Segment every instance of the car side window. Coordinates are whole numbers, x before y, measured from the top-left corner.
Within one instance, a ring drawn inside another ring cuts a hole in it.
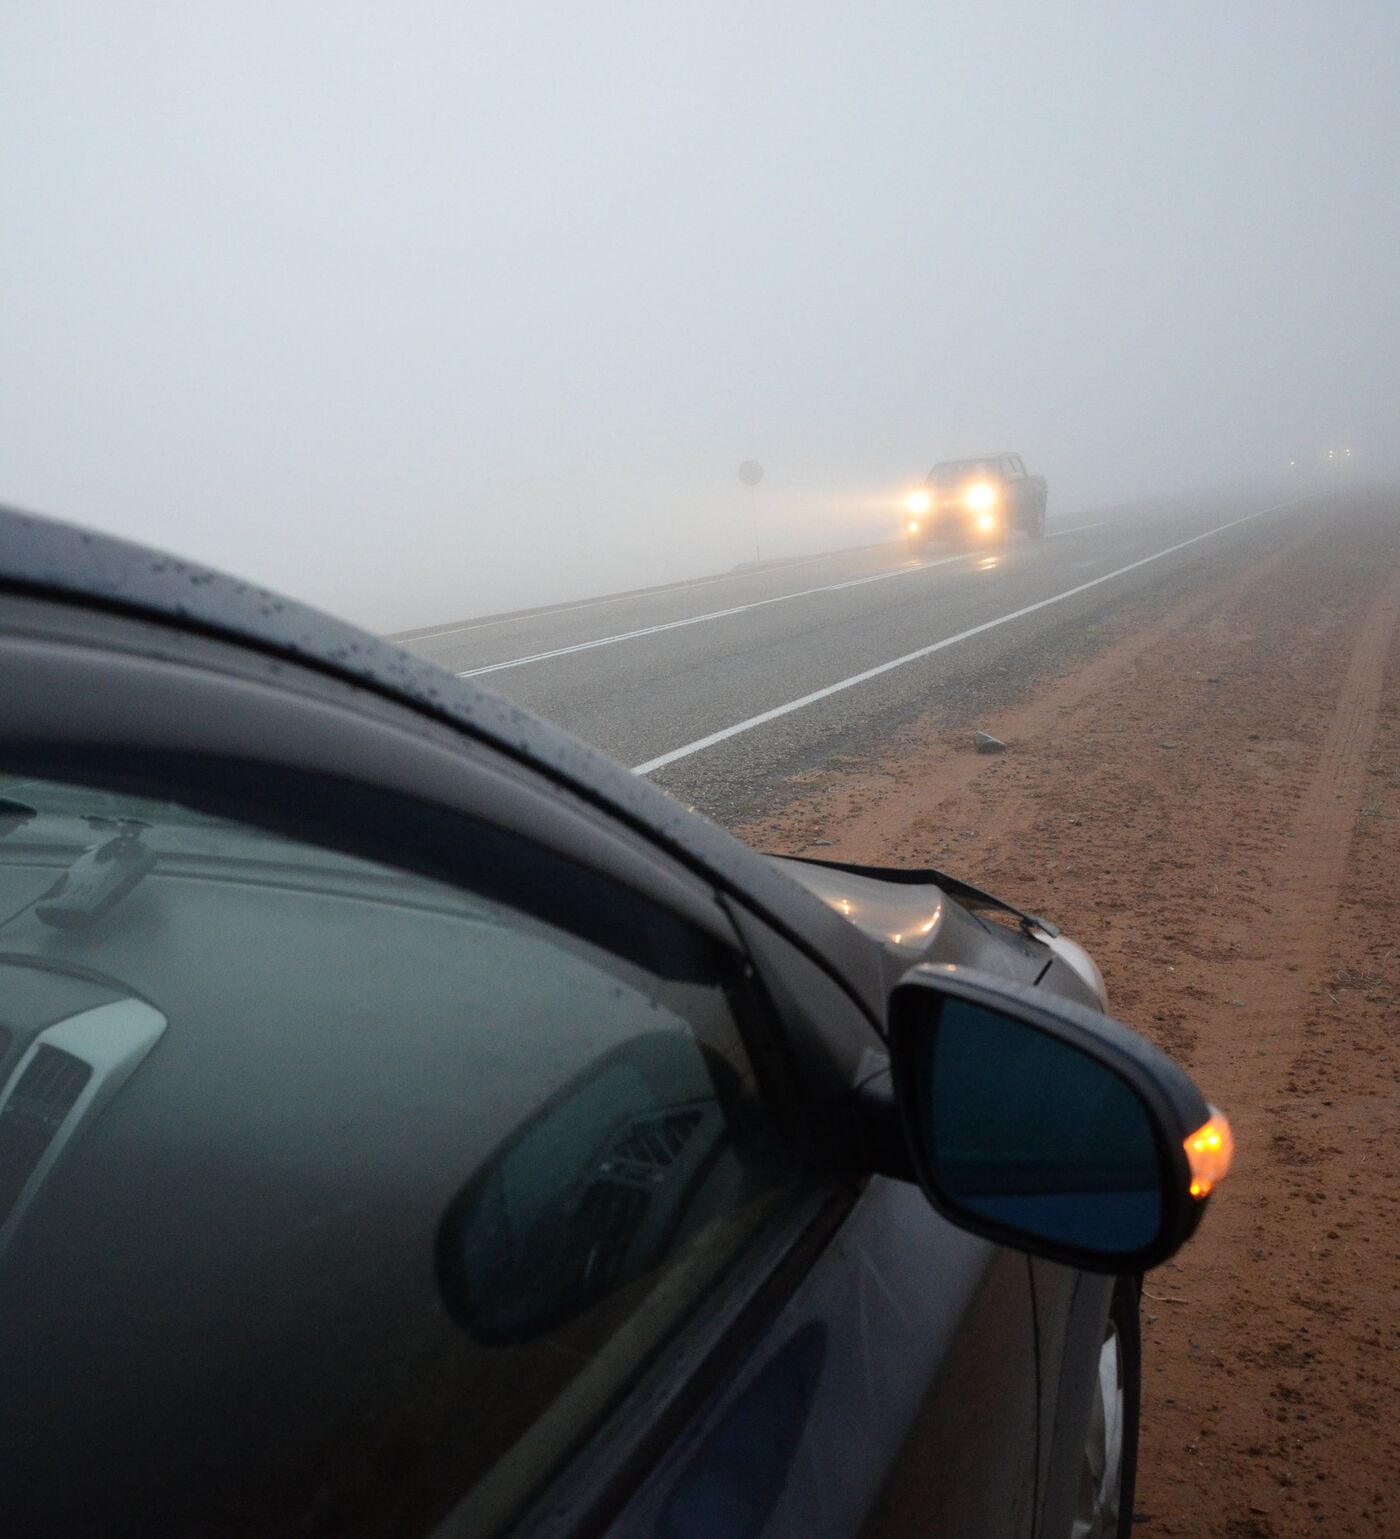
[[[0,1395],[6,1511],[17,1532],[414,1535],[454,1513],[467,1531],[486,1535],[508,1522],[801,1184],[744,1046],[748,1008],[735,959],[715,942],[639,895],[503,830],[464,823],[459,836],[479,879],[459,887],[160,801],[47,782],[0,780]]]

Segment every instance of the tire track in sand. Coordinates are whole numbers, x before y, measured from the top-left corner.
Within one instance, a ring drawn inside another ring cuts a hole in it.
[[[1275,1092],[1288,1068],[1287,1052],[1300,1046],[1299,979],[1320,989],[1332,943],[1332,927],[1341,901],[1353,836],[1367,786],[1367,755],[1378,724],[1388,654],[1400,614],[1400,572],[1396,572],[1372,601],[1356,641],[1312,778],[1294,817],[1291,832],[1268,889],[1275,918],[1269,933],[1272,954],[1287,961],[1262,986],[1256,966],[1249,971],[1250,1009],[1254,1027],[1247,1038],[1254,1070],[1266,1067]]]

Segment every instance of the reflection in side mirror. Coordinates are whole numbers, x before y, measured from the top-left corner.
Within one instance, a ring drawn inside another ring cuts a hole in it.
[[[489,1159],[454,1200],[439,1228],[437,1264],[443,1297],[457,1321],[484,1345],[511,1345],[535,1339],[652,1272],[686,1229],[706,1216],[702,1192],[707,1177],[734,1157],[726,1104],[737,1097],[732,1070],[685,1033],[659,1032],[623,1043],[562,1088]]]
[[[1189,1145],[1208,1129],[1227,1142],[1229,1130],[1172,1062],[1126,1028],[1079,1006],[957,969],[922,968],[909,974],[894,993],[891,1026],[896,1093],[918,1175],[936,1206],[961,1226],[1043,1255],[1095,1270],[1140,1271],[1172,1254],[1194,1230],[1210,1185],[1203,1191]]]
[[[939,1186],[951,1201],[990,1221],[1070,1245],[1109,1252],[1138,1252],[1154,1243],[1162,1224],[1162,1176],[1150,1113],[1140,1098],[1123,1080],[1081,1049],[1049,1036],[1034,1027],[959,999],[944,1003],[937,1027],[928,1033],[922,1068],[930,1165]]]

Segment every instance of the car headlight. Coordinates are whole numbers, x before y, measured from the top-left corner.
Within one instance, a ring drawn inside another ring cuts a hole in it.
[[[968,508],[976,512],[984,512],[991,509],[997,501],[996,489],[988,483],[975,483],[967,488],[963,495],[963,501]]]
[[[989,513],[984,513],[979,516],[977,523],[978,531],[987,532],[991,532],[996,526],[996,520],[993,514]]]
[[[927,514],[931,507],[931,496],[927,491],[919,490],[912,493],[906,500],[906,507],[909,513],[920,517]]]
[[[916,520],[912,519],[908,521],[907,529],[910,534],[918,534],[920,527],[920,523]]]

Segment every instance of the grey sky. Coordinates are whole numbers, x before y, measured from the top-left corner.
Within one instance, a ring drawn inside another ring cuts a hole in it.
[[[1221,473],[1263,472],[1343,438],[1371,463],[1394,459],[1400,404],[1400,8],[1392,3],[1004,4],[296,4],[15,4],[0,19],[0,349],[0,497],[197,555],[387,630],[725,566],[753,554],[738,461],[756,456],[769,471],[759,494],[771,553],[892,533],[894,498],[936,458],[1010,446],[1046,473],[1062,509]]]

